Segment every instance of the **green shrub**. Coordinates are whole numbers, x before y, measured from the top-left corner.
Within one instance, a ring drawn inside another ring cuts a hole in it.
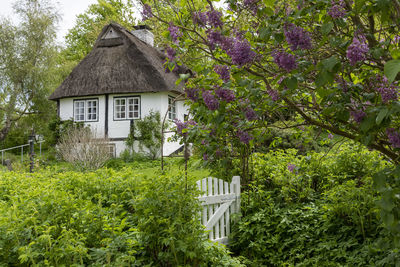
[[[252,183],[242,195],[242,219],[233,227],[232,248],[235,253],[246,258],[245,263],[251,266],[263,265],[268,266],[389,266],[400,263],[394,254],[399,253],[388,241],[388,233],[383,229],[376,204],[378,196],[372,187],[372,176],[389,164],[380,158],[378,154],[351,144],[346,144],[328,154],[321,152],[309,152],[306,156],[298,155],[297,150],[275,151],[265,154],[254,154],[251,162],[254,172],[254,179]],[[293,172],[288,169],[289,164],[295,164]]]
[[[48,168],[42,172],[33,174],[9,172],[0,172],[0,266],[141,266],[155,264],[162,266],[188,265],[193,266],[234,266],[240,264],[231,258],[227,250],[207,240],[203,228],[195,217],[199,204],[193,197],[198,193],[191,182],[186,193],[183,179],[179,177],[156,176],[144,179],[135,175],[135,169],[125,168],[119,171],[104,168],[94,172],[81,173]]]

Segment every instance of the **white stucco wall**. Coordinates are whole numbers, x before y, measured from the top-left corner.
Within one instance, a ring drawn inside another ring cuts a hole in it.
[[[73,106],[74,100],[89,99],[98,99],[98,121],[90,122],[85,122],[85,125],[89,125],[94,132],[95,130],[96,136],[100,137],[104,137],[105,131],[105,96],[96,96],[94,97],[86,97],[68,98],[60,99],[60,110],[59,112],[61,121],[62,120],[68,120],[72,119],[73,121],[74,111]]]
[[[114,98],[119,97],[140,96],[140,118],[143,118],[149,114],[151,110],[160,112],[162,121],[168,108],[168,96],[176,97],[174,93],[160,92],[158,93],[126,94],[114,94],[108,96],[108,137],[116,146],[116,155],[119,156],[121,152],[126,149],[124,141],[119,139],[125,138],[128,136],[130,128],[130,120],[114,120]],[[68,98],[60,99],[60,116],[61,120],[66,120],[73,119],[73,104],[74,100],[85,99],[89,99],[98,98],[98,122],[85,122],[85,125],[89,125],[96,133],[100,137],[105,137],[105,95],[100,95],[102,96],[90,97]],[[165,134],[164,149],[164,155],[168,155],[178,149],[181,145],[177,142],[168,142],[168,137],[172,136],[172,133]],[[176,109],[177,119],[184,121],[184,114],[188,114],[188,110],[183,101],[177,101],[176,104],[177,108]],[[170,121],[170,125],[174,126],[174,124]]]

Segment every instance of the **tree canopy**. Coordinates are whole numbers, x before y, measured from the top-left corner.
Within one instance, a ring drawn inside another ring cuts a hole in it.
[[[6,18],[1,18],[0,23],[0,115],[1,119],[0,124],[0,141],[4,140],[16,122],[28,115],[40,115],[41,118],[48,118],[52,110],[53,106],[48,104],[47,98],[53,86],[54,78],[56,47],[55,43],[56,31],[56,24],[58,20],[58,15],[55,9],[48,1],[42,0],[20,0],[14,4],[14,13],[19,16],[20,23],[16,25]]]
[[[203,6],[189,1],[142,1],[144,17],[152,21],[157,19],[169,27],[166,35],[170,41],[166,66],[172,70],[176,64],[187,64],[196,74],[186,82],[186,95],[189,100],[194,122],[178,123],[181,133],[192,142],[200,144],[206,161],[222,161],[229,165],[229,158],[222,155],[236,155],[244,159],[249,152],[263,144],[266,133],[273,127],[298,129],[299,133],[307,125],[325,130],[329,133],[358,141],[370,148],[379,151],[397,165],[400,160],[400,104],[398,100],[400,61],[400,3],[396,0],[344,0],[282,1],[260,0],[225,1],[223,9],[218,1],[203,1]],[[399,223],[400,212],[398,200],[395,196],[400,192],[399,180],[387,173],[376,178],[384,196],[381,205],[385,222],[394,231],[400,232]],[[288,110],[295,113],[291,120],[287,120]],[[202,59],[191,58],[186,55],[195,55]]]

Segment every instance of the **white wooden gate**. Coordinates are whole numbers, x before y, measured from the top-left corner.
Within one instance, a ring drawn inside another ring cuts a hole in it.
[[[230,184],[220,179],[210,177],[197,181],[197,186],[204,193],[198,198],[201,202],[203,207],[201,214],[201,220],[203,224],[209,232],[209,236],[210,240],[226,244],[228,243],[228,236],[230,233],[230,228],[231,220],[230,216],[232,213],[236,213],[240,211],[240,176],[234,176]]]

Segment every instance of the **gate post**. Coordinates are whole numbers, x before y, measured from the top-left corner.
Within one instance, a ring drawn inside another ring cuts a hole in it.
[[[34,158],[35,154],[34,151],[34,147],[35,135],[33,129],[32,132],[30,136],[29,137],[29,144],[30,152],[29,150],[30,158],[30,173],[34,172],[33,171],[34,165]]]

